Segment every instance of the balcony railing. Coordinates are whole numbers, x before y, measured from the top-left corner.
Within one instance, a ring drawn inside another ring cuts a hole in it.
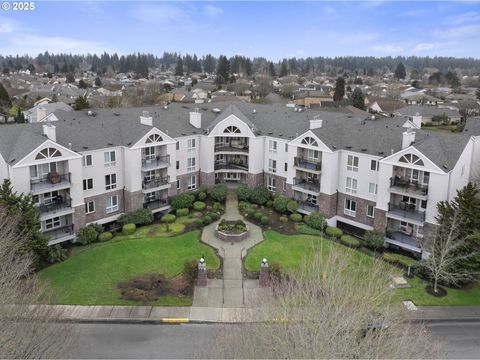
[[[393,215],[407,219],[423,222],[425,221],[425,212],[421,212],[416,210],[415,204],[408,203],[402,202],[398,204],[389,203],[388,205],[389,213]]]
[[[219,144],[215,145],[214,150],[216,152],[241,152],[248,153],[249,149],[247,144],[230,145],[228,144]]]
[[[169,185],[170,181],[170,177],[168,176],[164,176],[166,177],[155,177],[151,179],[147,180],[145,177],[142,187],[144,190],[149,189],[160,187],[165,185]]]
[[[294,160],[294,164],[296,167],[304,169],[318,172],[321,171],[321,161],[319,160],[306,159],[299,157],[295,157]]]
[[[414,182],[402,179],[397,177],[392,177],[394,178],[390,178],[390,186],[393,187],[399,188],[406,192],[416,193],[420,193],[422,195],[427,195],[428,193],[428,185],[422,185],[417,182]]]
[[[168,199],[166,198],[162,199],[157,199],[149,201],[144,203],[143,206],[145,209],[154,210],[165,206],[168,205]]]
[[[61,239],[61,238],[69,236],[74,235],[73,226],[73,224],[70,225],[68,225],[50,230],[44,230],[43,234],[49,237],[50,237],[50,241]]]
[[[319,208],[318,204],[313,204],[315,203],[302,201],[297,200],[298,204],[298,208],[307,211],[312,212],[316,212],[320,209]]]
[[[151,159],[142,159],[142,169],[152,169],[170,165],[170,155],[165,155],[163,156],[156,156],[155,158]]]
[[[311,191],[316,192],[320,192],[320,181],[318,180],[311,179],[297,178],[292,179],[294,180],[293,185],[296,187],[302,188]]]
[[[60,212],[66,210],[71,209],[71,200],[70,198],[64,199],[60,196],[56,197],[51,204],[40,204],[39,206],[39,210],[41,215],[52,214]]]
[[[244,163],[224,162],[215,162],[214,169],[215,170],[221,170],[225,169],[230,170],[241,170],[248,171],[248,164]]]
[[[59,188],[66,187],[71,185],[71,173],[61,174],[54,172],[52,172],[47,175],[40,178],[30,180],[31,187],[31,191],[33,192],[52,191]]]

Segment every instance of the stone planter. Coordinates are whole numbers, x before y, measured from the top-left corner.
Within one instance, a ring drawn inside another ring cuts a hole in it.
[[[231,233],[227,233],[219,230],[217,225],[215,229],[215,233],[216,237],[226,242],[237,242],[241,241],[245,239],[249,236],[249,230],[247,225],[247,231],[241,233],[235,234]]]

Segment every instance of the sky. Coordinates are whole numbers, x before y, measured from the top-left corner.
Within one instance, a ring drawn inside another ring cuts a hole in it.
[[[427,56],[480,57],[480,1],[384,1],[330,2],[326,1],[286,2],[180,1],[176,2],[154,1],[35,1],[35,10],[28,11],[0,10],[0,54],[23,54],[36,55],[41,52],[60,53],[91,53],[116,52],[120,54],[135,52],[146,52],[160,55],[165,51],[197,54],[262,56],[275,61],[287,57],[366,55],[371,56]]]

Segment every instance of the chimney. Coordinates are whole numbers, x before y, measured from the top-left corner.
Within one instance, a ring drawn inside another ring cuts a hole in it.
[[[198,112],[196,108],[195,111],[189,113],[189,120],[190,124],[196,128],[201,128],[201,113]]]
[[[39,105],[36,109],[36,121],[38,122],[44,119],[47,115],[47,111],[44,107],[40,106]]]
[[[55,142],[56,142],[56,127],[49,122],[47,122],[47,123],[43,125],[43,134],[49,139]]]
[[[323,124],[323,120],[319,119],[312,119],[314,120],[310,120],[310,130],[321,128]]]
[[[414,125],[418,128],[420,129],[421,128],[422,120],[422,116],[417,112],[415,116],[412,116],[411,120]]]
[[[403,132],[402,143],[402,149],[404,149],[410,146],[415,140],[415,132],[408,128],[407,131]]]
[[[142,114],[142,116],[140,116],[140,123],[144,125],[151,126],[153,126],[153,120],[151,116],[150,116],[148,111],[143,111]]]

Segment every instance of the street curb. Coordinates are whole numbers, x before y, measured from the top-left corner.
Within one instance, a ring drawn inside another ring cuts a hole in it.
[[[480,317],[451,317],[449,318],[411,318],[410,320],[413,322],[425,322],[431,323],[452,322],[480,322]]]
[[[63,322],[78,323],[100,323],[123,324],[177,324],[181,324],[192,323],[196,322],[186,318],[164,318],[160,319],[136,318],[65,318],[60,320]]]

